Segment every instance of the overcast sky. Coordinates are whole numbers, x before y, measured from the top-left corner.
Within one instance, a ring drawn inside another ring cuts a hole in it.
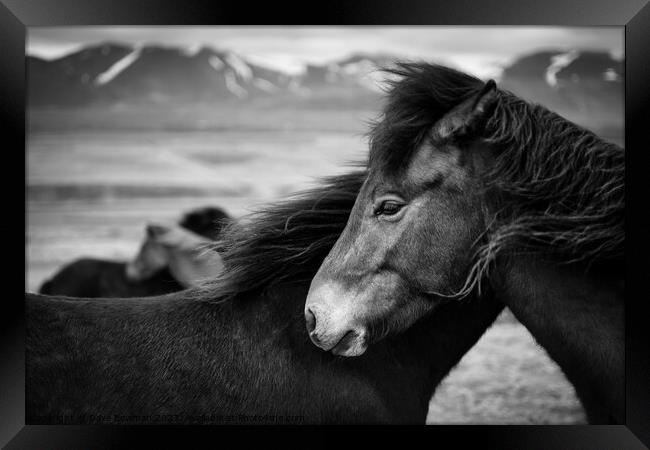
[[[608,51],[618,58],[624,57],[623,27],[465,27],[279,27],[240,26],[234,27],[138,26],[94,27],[29,27],[28,32],[27,53],[49,59],[56,58],[86,45],[111,41],[136,45],[157,44],[180,46],[191,49],[204,45],[235,51],[254,62],[292,72],[299,72],[306,63],[325,63],[357,52],[393,54],[405,58],[422,58],[450,64],[480,76],[494,76],[516,56],[542,49],[584,49]]]

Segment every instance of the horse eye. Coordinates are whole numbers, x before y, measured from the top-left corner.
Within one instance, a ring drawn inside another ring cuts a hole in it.
[[[393,215],[400,211],[402,207],[402,205],[394,201],[388,200],[381,203],[379,207],[375,213],[377,215],[386,215],[388,216]]]

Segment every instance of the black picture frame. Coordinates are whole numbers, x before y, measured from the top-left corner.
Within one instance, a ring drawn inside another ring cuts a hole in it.
[[[146,0],[0,0],[0,123],[4,154],[17,155],[20,147],[25,148],[25,50],[26,28],[36,26],[107,25],[187,25],[282,24],[453,25],[536,25],[577,26],[612,25],[625,27],[626,201],[627,269],[626,294],[626,424],[614,426],[442,426],[417,428],[430,445],[453,443],[454,447],[513,449],[562,449],[617,450],[650,448],[650,327],[646,324],[649,299],[643,293],[647,272],[649,222],[646,218],[645,171],[650,166],[644,163],[649,151],[650,90],[650,5],[647,0],[545,0],[480,0],[375,1],[364,4],[339,1],[315,5],[304,1],[300,6],[268,2],[253,6],[241,2]],[[25,425],[24,382],[24,298],[12,287],[1,308],[0,363],[0,443],[9,449],[48,448],[114,448],[134,445],[160,448],[178,445],[191,449],[190,441],[203,440],[213,446],[223,443],[225,430],[244,439],[252,434],[250,428],[154,426],[45,426]],[[6,208],[18,208],[18,197],[14,194],[19,173],[13,163],[7,163],[3,178]],[[18,286],[17,263],[2,273],[11,282],[5,286]],[[1,227],[7,233],[19,233],[17,215],[4,213],[13,220]],[[295,437],[306,430],[291,427],[283,433]],[[331,438],[333,432],[310,428],[324,438]],[[256,431],[267,436],[277,430],[259,427]],[[383,436],[386,428],[372,428],[373,436]]]

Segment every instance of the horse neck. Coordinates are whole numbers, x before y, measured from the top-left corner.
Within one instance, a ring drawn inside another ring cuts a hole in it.
[[[304,325],[303,308],[308,285],[279,285],[262,295],[250,295],[230,303],[233,313],[221,319],[218,325],[209,327],[215,333],[210,342],[224,341],[223,345],[232,345],[232,333],[224,332],[224,328],[238,330],[238,345],[246,345],[247,361],[256,361],[268,370],[256,371],[248,381],[248,390],[263,390],[268,397],[273,395],[268,389],[269,384],[280,391],[289,389],[300,393],[302,388],[314,398],[324,399],[329,398],[347,408],[358,407],[360,397],[372,402],[379,396],[381,405],[409,422],[414,416],[425,421],[430,400],[435,389],[493,322],[503,308],[502,304],[487,298],[462,301],[450,301],[440,306],[429,316],[399,335],[387,338],[372,345],[364,356],[353,358],[338,358],[317,348],[310,342]],[[230,358],[235,365],[245,364]],[[229,372],[220,366],[221,373]]]
[[[504,307],[503,303],[496,301],[490,294],[480,298],[472,297],[461,300],[450,300],[437,307],[430,316],[415,325],[403,335],[402,347],[395,350],[418,360],[412,364],[419,368],[421,380],[422,398],[428,403],[435,390],[440,383],[458,363],[461,359],[475,344],[495,320]]]
[[[593,274],[574,267],[553,265],[528,260],[522,257],[508,261],[497,295],[560,366],[574,386],[587,411],[590,421],[601,421],[622,420],[624,392],[624,308],[622,279]]]

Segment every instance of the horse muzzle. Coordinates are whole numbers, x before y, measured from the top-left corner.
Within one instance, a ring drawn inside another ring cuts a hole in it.
[[[352,357],[362,355],[368,348],[366,328],[353,320],[354,314],[349,309],[350,302],[339,302],[335,305],[327,300],[333,298],[329,296],[331,289],[326,286],[322,286],[312,291],[310,289],[305,308],[305,320],[308,334],[312,342],[324,351],[331,351],[335,355]]]

